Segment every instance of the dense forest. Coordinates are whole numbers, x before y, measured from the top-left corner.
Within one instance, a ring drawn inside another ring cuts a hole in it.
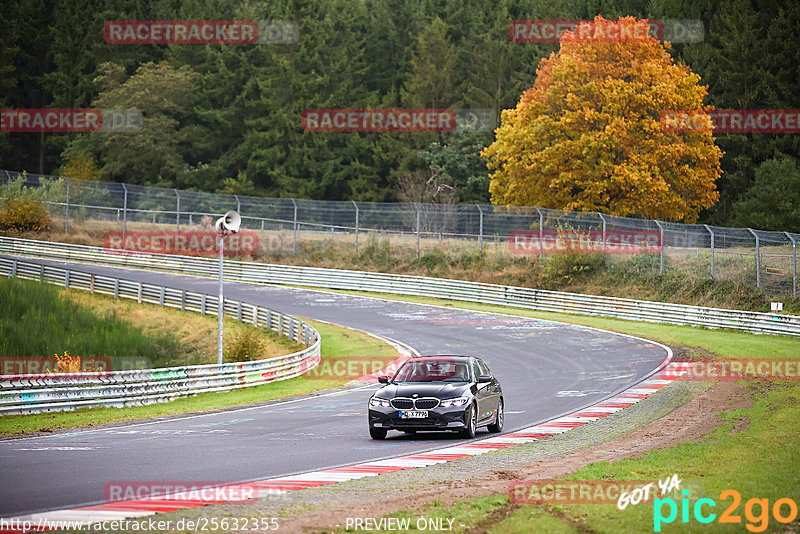
[[[559,44],[516,43],[509,39],[508,24],[515,19],[590,19],[599,14],[606,18],[700,19],[705,30],[702,42],[672,45],[672,58],[689,66],[709,88],[707,103],[722,109],[800,109],[800,4],[792,0],[285,0],[5,0],[0,9],[5,26],[0,54],[0,107],[5,108],[131,108],[143,111],[143,128],[133,133],[0,133],[0,168],[58,175],[77,168],[104,180],[230,193],[335,200],[389,201],[486,202],[489,198],[488,170],[479,153],[495,139],[491,128],[465,127],[441,133],[327,133],[303,131],[300,115],[309,108],[446,108],[484,111],[498,125],[501,110],[515,107],[522,92],[533,85],[540,60],[558,50]],[[717,134],[717,143],[724,152],[718,202],[700,215],[701,222],[796,231],[800,228],[800,144],[797,134]],[[104,39],[104,23],[113,20],[187,20],[290,21],[297,29],[297,40],[282,43],[190,45],[108,44]]]

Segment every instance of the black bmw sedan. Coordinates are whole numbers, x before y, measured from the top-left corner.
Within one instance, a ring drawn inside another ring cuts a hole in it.
[[[384,439],[390,429],[411,433],[421,430],[443,431],[448,430],[457,431],[465,438],[474,438],[477,428],[486,426],[490,432],[501,432],[503,425],[503,396],[501,386],[488,367],[480,358],[472,356],[427,356],[408,359],[398,370],[392,378],[380,377],[379,382],[386,384],[370,398],[368,412],[370,436],[374,439]]]

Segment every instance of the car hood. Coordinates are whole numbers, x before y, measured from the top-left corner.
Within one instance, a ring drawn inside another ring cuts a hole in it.
[[[383,398],[390,399],[396,397],[411,397],[415,394],[419,397],[435,397],[441,399],[457,397],[461,396],[470,390],[471,383],[452,383],[433,382],[427,383],[391,384],[385,386],[376,392],[376,396]]]

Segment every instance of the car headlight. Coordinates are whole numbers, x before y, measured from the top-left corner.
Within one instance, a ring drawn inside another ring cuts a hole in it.
[[[457,398],[447,399],[441,400],[440,405],[442,407],[456,407],[466,405],[469,401],[469,397],[459,397]]]
[[[382,407],[391,407],[390,401],[386,399],[382,399],[377,397],[371,397],[369,401],[369,405],[375,407],[377,406]]]

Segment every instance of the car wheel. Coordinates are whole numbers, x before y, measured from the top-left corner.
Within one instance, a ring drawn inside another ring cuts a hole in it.
[[[477,410],[475,405],[472,405],[469,410],[467,414],[467,427],[461,431],[461,437],[469,439],[474,438],[476,434],[477,418]]]
[[[369,431],[372,439],[381,440],[385,438],[387,434],[387,430],[386,429],[370,427]]]
[[[495,422],[487,427],[489,431],[494,433],[498,433],[502,431],[504,419],[503,406],[503,402],[502,397],[499,401]]]

